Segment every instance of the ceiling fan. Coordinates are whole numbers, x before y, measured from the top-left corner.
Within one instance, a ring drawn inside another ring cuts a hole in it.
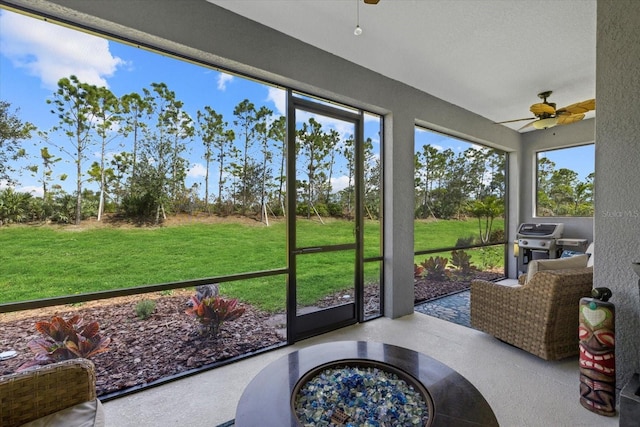
[[[379,0],[364,0],[364,3],[367,4],[378,4]]]
[[[495,124],[503,124],[526,120],[534,120],[517,130],[521,130],[531,126],[537,129],[544,129],[559,125],[564,125],[574,123],[583,119],[587,111],[595,110],[595,99],[591,99],[583,101],[558,109],[555,103],[547,102],[547,98],[552,94],[552,91],[545,91],[538,94],[538,97],[544,101],[531,105],[530,110],[535,117],[530,117],[500,122]]]

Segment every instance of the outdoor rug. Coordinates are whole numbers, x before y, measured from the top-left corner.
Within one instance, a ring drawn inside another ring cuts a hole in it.
[[[421,313],[447,321],[462,325],[467,327],[471,327],[470,322],[470,290],[460,292],[428,301],[415,306],[415,311]]]

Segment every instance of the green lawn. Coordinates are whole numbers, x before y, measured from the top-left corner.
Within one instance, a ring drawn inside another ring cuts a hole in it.
[[[286,264],[286,225],[284,221],[277,221],[268,226],[245,223],[192,223],[156,228],[130,228],[104,227],[81,229],[53,226],[13,226],[0,228],[0,263],[2,267],[0,279],[0,303],[11,302],[129,287],[284,268]],[[353,251],[311,254],[298,257],[298,303],[310,304],[327,293],[348,287],[353,276]],[[277,276],[223,283],[220,288],[224,294],[272,311],[284,309],[286,297],[286,276]],[[353,242],[353,222],[330,220],[323,223],[303,220],[297,223],[298,247]],[[420,241],[422,248],[441,247],[443,243],[476,232],[477,222],[451,221],[438,221],[416,225],[416,242]],[[365,257],[379,256],[380,240],[378,222],[368,222],[365,227]],[[379,263],[374,263],[365,270],[375,279]]]
[[[416,251],[436,249],[446,247],[455,247],[459,238],[477,238],[479,234],[478,222],[476,218],[464,221],[450,220],[419,220],[414,223],[414,247]],[[472,264],[481,269],[485,269],[504,265],[502,246],[489,247],[489,248],[465,250],[471,255]],[[414,263],[418,264],[427,258],[431,257],[440,256],[451,259],[450,251],[445,252],[425,255],[419,255],[414,258]],[[492,230],[504,230],[504,219],[495,219],[493,225]]]

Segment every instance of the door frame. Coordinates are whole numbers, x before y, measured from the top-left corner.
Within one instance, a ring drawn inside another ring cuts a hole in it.
[[[357,113],[325,104],[294,96],[293,92],[290,88],[287,92],[287,251],[287,341],[291,344],[299,340],[331,331],[346,326],[364,321],[364,285],[363,272],[364,268],[363,245],[364,231],[363,222],[364,203],[363,205],[364,189],[363,163],[364,151],[363,139],[364,131],[364,116],[362,112]],[[355,244],[302,248],[296,248],[296,206],[297,202],[295,145],[296,139],[296,111],[304,111],[348,122],[354,125],[354,152],[355,166],[354,170],[355,202]],[[297,315],[297,296],[296,257],[316,252],[355,250],[354,299],[353,304],[345,304],[302,315]]]

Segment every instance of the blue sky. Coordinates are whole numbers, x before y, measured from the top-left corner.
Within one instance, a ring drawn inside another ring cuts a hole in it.
[[[0,10],[0,99],[10,102],[12,109],[19,108],[18,116],[24,121],[31,121],[41,130],[48,130],[58,122],[46,100],[51,99],[60,78],[75,75],[83,82],[108,87],[117,97],[132,92],[141,93],[143,88],[150,88],[151,83],[164,82],[185,105],[186,111],[195,119],[197,110],[209,105],[224,116],[224,120],[232,124],[234,107],[247,97],[259,108],[264,105],[278,115],[285,115],[285,94],[283,90],[205,67],[199,66],[134,47],[118,43],[4,10]],[[427,142],[442,149],[451,148],[457,153],[466,149],[469,144],[436,133],[416,132],[416,150]],[[193,141],[191,153],[188,157],[190,165],[187,186],[203,182],[204,172],[201,143]],[[560,167],[569,167],[579,172],[582,177],[593,170],[593,154],[590,161],[575,163],[576,156],[557,155],[551,159]],[[365,123],[365,136],[374,140],[374,151],[379,153],[379,123],[375,116],[367,116]],[[19,178],[18,190],[39,193],[41,185],[26,171]],[[64,161],[57,164],[54,174],[69,173],[69,178],[64,186],[69,192],[75,179],[69,158],[62,156]],[[23,166],[29,164],[38,164],[39,150],[43,143],[36,137],[26,145],[31,158],[22,162]],[[323,121],[327,128],[337,128],[346,138],[346,131],[338,122]],[[334,190],[339,190],[346,182],[346,176],[334,176]],[[86,167],[98,160],[97,153],[87,161]],[[114,153],[127,149],[119,147],[112,147]],[[90,188],[97,189],[94,184],[86,184]],[[211,175],[216,177],[216,170],[211,170]],[[305,121],[309,116],[301,116]]]
[[[233,108],[247,97],[259,108],[263,105],[281,115],[285,107],[285,93],[279,89],[259,84],[255,82],[123,44],[110,41],[77,31],[7,11],[0,10],[0,99],[10,102],[12,109],[19,108],[18,116],[24,121],[31,121],[41,130],[48,130],[58,122],[46,100],[51,99],[60,78],[75,75],[83,82],[106,87],[118,96],[133,92],[141,93],[143,88],[150,88],[151,83],[164,82],[185,105],[185,110],[195,119],[197,110],[209,105],[224,116],[224,120],[233,123]],[[190,168],[187,186],[202,181],[204,174],[201,144],[197,141],[192,144],[192,152],[189,156]],[[19,190],[39,193],[40,186],[35,179],[25,172],[20,177]],[[69,159],[63,156],[64,162],[57,163],[55,174],[71,173],[64,188],[72,187],[74,180]],[[37,164],[37,158],[42,142],[35,136],[27,147],[32,158],[21,163],[25,164]],[[87,166],[98,159],[97,153],[87,161]],[[120,152],[125,148],[114,146],[112,152]]]

